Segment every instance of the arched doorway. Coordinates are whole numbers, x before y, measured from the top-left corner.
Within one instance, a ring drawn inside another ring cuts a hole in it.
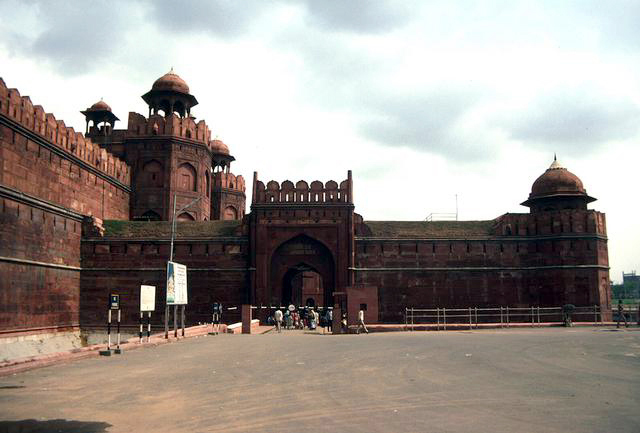
[[[282,285],[282,290],[281,305],[286,306],[292,304],[297,307],[302,307],[306,306],[313,307],[325,305],[324,291],[322,275],[311,267],[303,263],[301,263],[287,270],[283,278]]]
[[[285,305],[294,304],[299,307],[311,303],[315,306],[332,306],[335,277],[334,260],[332,253],[324,244],[306,235],[299,235],[281,244],[274,252],[271,259],[270,276],[271,287],[270,294],[270,302],[274,305]]]

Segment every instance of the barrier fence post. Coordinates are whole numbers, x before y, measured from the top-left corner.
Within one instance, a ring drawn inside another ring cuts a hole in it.
[[[141,310],[139,320],[139,343],[142,343],[143,325],[143,313]]]
[[[108,310],[107,321],[107,345],[106,350],[100,351],[99,354],[105,356],[111,356],[111,337],[110,333],[111,329],[111,309]]]
[[[468,312],[469,324],[469,328],[471,331],[472,327],[472,320],[471,311],[471,307],[468,307]]]
[[[477,330],[478,327],[478,308],[476,307],[474,307],[475,311],[475,326]]]
[[[120,334],[120,329],[121,315],[121,311],[119,308],[117,311],[117,346],[115,352],[117,354],[121,354],[122,350],[120,348],[120,339],[121,341]]]
[[[407,309],[405,306],[405,313],[404,311],[405,319],[405,331],[408,331],[408,322],[407,313]]]
[[[151,321],[151,311],[148,312],[147,327],[147,342],[150,342]]]
[[[411,331],[414,331],[414,309],[412,306],[411,311]]]
[[[594,324],[598,322],[597,317],[597,307],[598,306],[594,305]]]
[[[535,307],[531,306],[531,326],[534,327],[535,321],[534,312],[534,308]]]
[[[503,308],[501,305],[500,310],[500,327],[502,328],[504,327],[503,322]]]
[[[438,306],[436,310],[437,316],[437,329],[439,332],[440,328],[440,310]]]
[[[507,305],[506,310],[506,327],[508,328],[510,327],[509,314],[509,308]]]
[[[540,308],[538,305],[537,310],[537,317],[538,327],[540,327],[541,326],[540,321]]]
[[[447,308],[443,307],[443,328],[446,332],[447,327],[446,329],[446,309]]]

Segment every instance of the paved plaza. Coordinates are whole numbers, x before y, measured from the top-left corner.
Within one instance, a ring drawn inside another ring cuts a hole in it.
[[[552,328],[437,332],[403,332],[336,336],[288,330],[281,334],[204,336],[170,344],[129,351],[121,356],[79,360],[0,378],[0,432],[294,432],[640,432],[640,333],[637,327],[619,331],[601,328]]]

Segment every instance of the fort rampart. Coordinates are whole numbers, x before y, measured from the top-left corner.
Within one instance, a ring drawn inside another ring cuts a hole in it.
[[[0,279],[0,331],[56,329],[77,326],[79,322],[80,245],[83,218],[91,215],[101,219],[129,219],[130,171],[126,163],[112,155],[44,110],[41,106],[34,106],[29,97],[23,96],[15,89],[8,89],[0,78],[0,200],[0,274],[13,276]]]

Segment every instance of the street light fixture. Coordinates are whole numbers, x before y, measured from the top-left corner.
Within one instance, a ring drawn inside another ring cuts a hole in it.
[[[176,213],[181,212],[187,209],[202,199],[204,197],[200,196],[178,210],[176,210],[177,194],[174,194],[171,233],[170,255],[169,262],[173,262],[173,256],[174,244],[176,225]],[[165,301],[165,339],[168,339],[168,326],[169,306]],[[177,305],[174,305],[174,336],[177,337]],[[184,337],[184,310],[185,306],[183,304],[182,309],[182,321],[182,334]]]

